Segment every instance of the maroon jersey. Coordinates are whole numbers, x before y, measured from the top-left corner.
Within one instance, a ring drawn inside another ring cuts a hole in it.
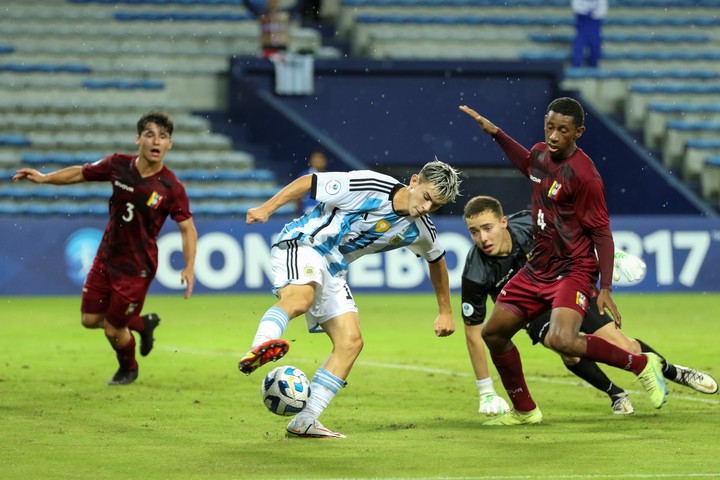
[[[86,181],[111,181],[113,193],[109,201],[109,219],[96,257],[104,262],[110,271],[150,278],[154,277],[158,260],[156,238],[169,214],[177,223],[192,217],[185,188],[170,169],[164,166],[161,171],[151,176],[143,178],[137,169],[135,163],[138,155],[116,153],[107,156],[92,164],[84,164],[82,172]]]
[[[591,159],[579,148],[569,157],[561,161],[553,160],[544,142],[536,143],[529,152],[501,130],[494,136],[509,158],[521,172],[532,181],[532,211],[535,246],[526,267],[528,273],[546,281],[573,273],[587,274],[596,282],[599,267],[602,288],[610,288],[612,283],[613,257],[614,247],[602,180]]]

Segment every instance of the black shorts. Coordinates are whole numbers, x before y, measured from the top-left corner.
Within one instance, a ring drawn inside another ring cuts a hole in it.
[[[581,324],[580,331],[586,334],[592,334],[609,323],[613,321],[612,317],[608,314],[600,315],[597,305],[596,296],[591,301],[586,314]],[[538,343],[544,343],[544,339],[549,328],[550,318],[550,310],[539,317],[533,320],[526,326],[526,330],[534,345]]]

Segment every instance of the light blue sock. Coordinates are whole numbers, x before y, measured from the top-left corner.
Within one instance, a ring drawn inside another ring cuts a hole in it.
[[[275,306],[273,306],[267,310],[261,319],[252,345],[252,348],[268,340],[280,339],[287,327],[289,322],[289,316],[285,311]]]
[[[335,376],[323,368],[317,370],[312,379],[310,387],[310,397],[306,406],[298,416],[301,417],[315,420],[319,417],[334,397],[345,384],[345,381]]]

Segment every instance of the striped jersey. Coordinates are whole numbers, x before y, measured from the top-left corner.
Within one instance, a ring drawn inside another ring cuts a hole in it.
[[[427,215],[417,218],[399,215],[394,209],[392,204],[395,194],[405,186],[390,176],[367,170],[358,171],[314,173],[312,180],[311,197],[319,202],[315,209],[286,225],[274,244],[281,248],[298,245],[310,246],[326,258],[331,274],[336,276],[347,272],[348,264],[364,255],[388,251],[407,246],[412,252],[430,262],[434,262],[442,258],[446,253],[438,241],[435,226]]]

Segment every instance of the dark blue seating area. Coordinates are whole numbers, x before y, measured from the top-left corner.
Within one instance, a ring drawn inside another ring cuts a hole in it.
[[[614,51],[604,52],[602,56],[602,60],[645,61],[663,62],[666,61],[720,61],[720,51],[713,50],[703,51],[655,51]],[[569,59],[570,55],[569,50],[560,51],[556,50],[549,50],[545,51],[524,51],[520,53],[520,58],[524,60],[544,61],[551,60],[557,60],[564,61]]]
[[[229,22],[254,21],[254,17],[248,13],[220,12],[216,13],[212,12],[135,12],[130,11],[126,12],[117,12],[112,15],[114,19],[120,21],[129,21],[134,22],[138,21],[155,22],[187,22],[191,21],[214,22]]]
[[[20,134],[16,134],[0,133],[0,146],[19,147],[26,147],[31,145],[30,139],[25,136]]]
[[[570,14],[562,16],[547,16],[543,15],[531,16],[517,16],[513,15],[499,16],[467,15],[445,15],[397,14],[358,14],[355,22],[362,23],[411,24],[464,25],[483,25],[487,24],[498,25],[539,26],[549,26],[574,25],[574,18]],[[720,25],[720,17],[707,17],[703,16],[683,17],[666,16],[660,17],[636,16],[607,18],[603,23],[607,26],[651,27],[666,26],[715,26]]]
[[[572,79],[624,79],[628,80],[643,79],[657,79],[700,80],[714,80],[720,78],[720,71],[712,70],[688,69],[635,69],[631,68],[623,69],[572,68],[566,68],[564,72],[565,78]]]
[[[602,37],[604,43],[689,43],[702,44],[710,41],[710,36],[705,34],[688,33],[680,34],[646,33],[633,33],[629,34],[611,33],[605,33]],[[543,33],[541,34],[532,34],[527,37],[534,42],[541,43],[571,43],[574,38],[574,34],[570,33]]]
[[[0,63],[0,73],[4,72],[19,73],[61,73],[80,74],[91,73],[92,69],[88,66],[83,64],[69,63],[36,63],[30,64],[22,62],[6,62]]]
[[[135,90],[139,89],[150,90],[161,90],[165,88],[165,83],[161,81],[141,79],[134,79],[130,80],[122,79],[111,79],[107,80],[93,79],[89,79],[82,82],[82,86],[88,89],[97,90],[111,89],[128,90]]]

